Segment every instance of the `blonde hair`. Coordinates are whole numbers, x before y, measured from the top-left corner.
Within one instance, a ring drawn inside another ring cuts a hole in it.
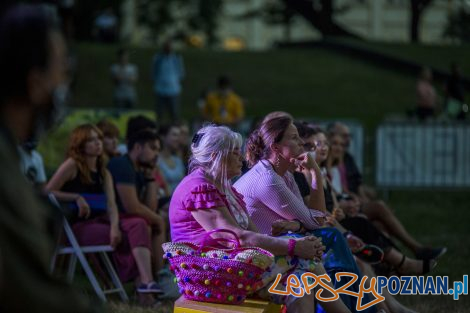
[[[189,161],[189,173],[200,167],[211,180],[222,188],[222,192],[227,196],[227,200],[233,205],[239,209],[241,209],[238,203],[231,200],[236,198],[232,189],[230,179],[227,175],[228,154],[238,147],[241,148],[242,144],[242,136],[238,133],[231,130],[225,126],[217,126],[212,124],[202,127],[197,133],[191,145],[191,150],[192,154]]]

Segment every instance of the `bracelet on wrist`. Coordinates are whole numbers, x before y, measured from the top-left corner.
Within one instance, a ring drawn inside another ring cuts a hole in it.
[[[295,249],[296,243],[297,241],[293,239],[289,239],[288,242],[288,256],[293,257],[295,256]]]
[[[343,233],[344,238],[346,238],[346,239],[350,236],[354,234],[350,231],[345,231],[347,232]]]

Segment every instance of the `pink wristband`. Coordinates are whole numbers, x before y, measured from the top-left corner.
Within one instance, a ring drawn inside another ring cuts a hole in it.
[[[295,256],[294,252],[296,244],[296,240],[292,239],[289,239],[288,242],[288,256],[293,257]]]

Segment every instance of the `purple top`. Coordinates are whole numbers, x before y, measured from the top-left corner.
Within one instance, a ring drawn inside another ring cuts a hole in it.
[[[267,161],[261,160],[239,179],[234,186],[243,196],[249,214],[260,233],[271,234],[271,225],[278,220],[292,220],[297,219],[302,223],[305,228],[312,230],[321,227],[313,217],[322,217],[326,215],[323,212],[308,208],[304,203],[298,187],[292,174],[288,172],[282,177],[275,172],[271,164]]]
[[[176,188],[171,199],[169,210],[169,217],[171,228],[171,238],[173,242],[188,241],[192,242],[196,244],[201,244],[202,239],[207,232],[195,219],[192,215],[191,211],[203,209],[207,209],[223,207],[230,208],[225,195],[218,190],[215,185],[208,181],[202,169],[197,169],[184,178]],[[242,196],[233,189],[238,202],[243,209],[246,207],[242,199]]]

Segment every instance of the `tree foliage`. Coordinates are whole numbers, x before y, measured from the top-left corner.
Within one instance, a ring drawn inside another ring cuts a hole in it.
[[[450,38],[456,40],[466,43],[470,43],[470,10],[465,8],[461,8],[461,9],[450,15],[448,22],[444,31],[444,37]]]

